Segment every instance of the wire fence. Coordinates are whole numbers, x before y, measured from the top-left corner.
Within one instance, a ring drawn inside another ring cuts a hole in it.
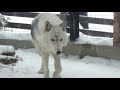
[[[113,24],[114,12],[87,12],[87,16],[86,14],[82,15],[79,16],[87,18],[86,19],[85,21],[85,18],[82,22],[82,23],[80,23],[79,27],[81,32],[83,33],[79,35],[81,36],[79,37],[83,36],[87,38],[97,38],[101,39],[99,38],[104,39],[114,38],[113,37]],[[87,28],[85,28],[83,27],[86,25]],[[88,22],[90,23],[85,23]],[[81,22],[81,20],[79,21]],[[86,24],[84,25],[82,24]]]
[[[107,38],[113,38],[112,33],[113,35],[113,19],[114,13],[112,12],[79,12],[79,38],[82,35],[87,37],[90,38],[102,37]],[[5,29],[1,28],[0,34],[1,32],[1,35],[4,31],[4,34],[2,36],[6,33],[8,33],[5,35],[8,35],[9,34],[8,40],[10,38],[10,33],[12,37],[17,35],[20,36],[24,33],[27,34],[27,37],[30,33],[30,25],[33,19],[38,13],[43,13],[41,12],[0,12],[5,18],[8,18],[9,16],[10,19],[8,23],[5,27]],[[68,34],[72,34],[74,33],[70,31],[71,26],[70,21],[71,20],[69,12],[67,14],[67,30]],[[61,13],[59,12],[51,12],[59,15]],[[75,39],[78,38],[77,36]],[[76,36],[76,35],[77,34],[73,35]],[[2,38],[4,38],[3,36]],[[1,26],[2,28],[2,25]]]

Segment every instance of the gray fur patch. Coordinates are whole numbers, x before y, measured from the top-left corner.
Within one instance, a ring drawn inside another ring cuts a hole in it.
[[[36,19],[34,23],[31,24],[31,35],[34,40],[35,38],[35,33],[39,32],[37,31],[38,27],[37,28],[38,23],[38,19]]]

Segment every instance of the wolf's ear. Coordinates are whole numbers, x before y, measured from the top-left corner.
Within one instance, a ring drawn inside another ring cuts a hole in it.
[[[63,21],[60,25],[62,28],[64,32],[66,27],[66,26],[64,22]]]
[[[52,26],[49,21],[46,21],[45,24],[45,30],[47,31],[51,31],[49,30],[53,27]]]

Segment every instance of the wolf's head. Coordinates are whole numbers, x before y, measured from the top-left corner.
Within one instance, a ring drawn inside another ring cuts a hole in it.
[[[64,24],[65,23],[62,23],[58,25],[50,25],[52,24],[48,21],[46,21],[45,24],[45,31],[47,34],[47,41],[49,48],[50,52],[54,53],[54,54],[58,55],[62,52],[62,48],[67,45],[68,41],[68,39]]]

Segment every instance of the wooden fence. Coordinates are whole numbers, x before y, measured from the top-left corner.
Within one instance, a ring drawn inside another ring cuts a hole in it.
[[[79,31],[87,35],[95,36],[106,37],[111,37],[111,38],[113,37],[113,33],[107,32],[103,32],[99,31],[89,30],[79,29],[79,21],[83,23],[91,23],[98,24],[109,25],[113,25],[113,20],[111,19],[104,19],[100,18],[86,17],[80,16],[78,12],[69,12],[67,15],[67,26],[71,28],[67,28],[67,32],[70,33],[70,39],[71,41],[75,41],[79,36]],[[11,16],[26,17],[33,18],[39,13],[27,12],[0,12],[1,14]],[[17,23],[13,22],[9,22],[7,26],[5,27],[18,28],[22,29],[26,29],[30,30],[30,24]]]

